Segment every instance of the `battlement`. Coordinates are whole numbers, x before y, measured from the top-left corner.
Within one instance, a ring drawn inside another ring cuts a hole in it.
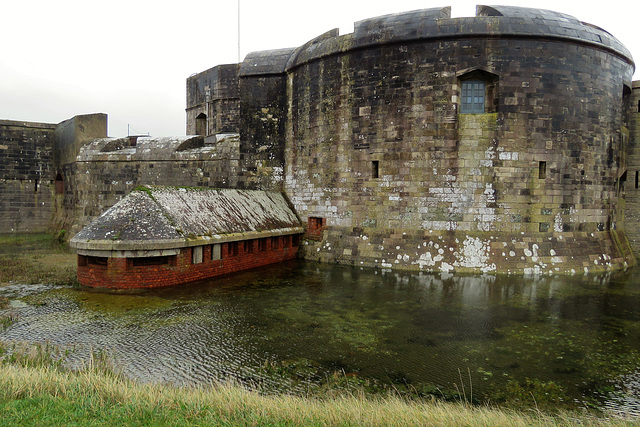
[[[354,23],[354,33],[339,36],[337,30],[323,35],[296,49],[291,55],[287,63],[286,71],[302,64],[328,56],[378,45],[424,41],[432,39],[462,39],[471,37],[534,38],[557,39],[566,42],[583,43],[607,50],[621,57],[630,64],[634,63],[631,55],[627,48],[608,32],[598,27],[581,21],[570,15],[547,10],[505,6],[486,6],[478,5],[475,17],[451,18],[451,7],[445,7],[399,13],[367,19]],[[248,58],[256,55],[250,54]]]

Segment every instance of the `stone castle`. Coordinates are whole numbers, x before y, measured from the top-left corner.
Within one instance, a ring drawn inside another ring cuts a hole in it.
[[[179,138],[107,138],[105,114],[78,116],[57,125],[0,120],[1,169],[0,232],[35,232],[65,229],[72,235],[141,184],[283,191],[307,229],[299,251],[307,259],[361,266],[443,272],[566,273],[600,272],[633,266],[640,251],[639,129],[640,82],[631,82],[635,67],[630,52],[608,32],[571,16],[550,11],[516,7],[478,6],[475,18],[450,18],[450,8],[427,9],[357,21],[353,33],[341,35],[334,29],[297,48],[250,53],[240,64],[220,65],[187,78],[187,135]]]

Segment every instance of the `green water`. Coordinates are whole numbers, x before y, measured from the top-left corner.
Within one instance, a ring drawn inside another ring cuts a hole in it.
[[[233,379],[268,392],[317,393],[331,387],[363,387],[372,393],[392,390],[413,395],[527,406],[574,407],[593,406],[640,415],[640,269],[608,276],[540,277],[434,275],[385,272],[295,261],[196,284],[152,291],[120,292],[44,286],[40,287],[11,286],[0,289],[0,295],[10,299],[18,320],[0,333],[1,342],[47,342],[70,349],[67,364],[80,364],[94,351],[106,352],[126,375],[147,382],[198,384]]]

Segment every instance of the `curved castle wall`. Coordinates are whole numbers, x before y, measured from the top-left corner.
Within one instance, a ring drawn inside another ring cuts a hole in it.
[[[286,120],[285,189],[302,218],[323,226],[321,238],[310,241],[304,250],[307,258],[358,265],[440,271],[563,272],[600,271],[635,263],[623,231],[622,212],[626,173],[624,150],[628,142],[627,111],[634,65],[628,51],[608,33],[569,16],[547,11],[505,7],[479,7],[478,17],[450,19],[448,7],[388,16],[357,23],[353,35],[326,34],[293,52],[286,69],[288,110]],[[480,111],[463,104],[471,82],[481,83],[474,96],[484,99]]]

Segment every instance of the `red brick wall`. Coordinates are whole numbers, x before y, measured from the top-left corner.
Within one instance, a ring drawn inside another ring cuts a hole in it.
[[[307,233],[307,237],[313,240],[322,240],[322,236],[323,232],[326,227],[326,218],[316,217],[308,217]]]
[[[183,248],[180,254],[170,257],[165,264],[133,266],[132,259],[120,258],[108,258],[106,267],[91,261],[87,262],[89,257],[78,255],[78,279],[82,285],[94,287],[101,287],[125,289],[158,287],[176,285],[205,279],[295,258],[297,256],[299,236],[281,236],[277,237],[266,238],[266,244],[258,245],[258,239],[254,240],[251,245],[245,245],[241,242],[221,243],[221,250],[222,256],[220,260],[211,260],[212,245],[204,246],[203,262],[198,264],[192,264],[192,248]],[[238,255],[234,255],[234,245]]]

